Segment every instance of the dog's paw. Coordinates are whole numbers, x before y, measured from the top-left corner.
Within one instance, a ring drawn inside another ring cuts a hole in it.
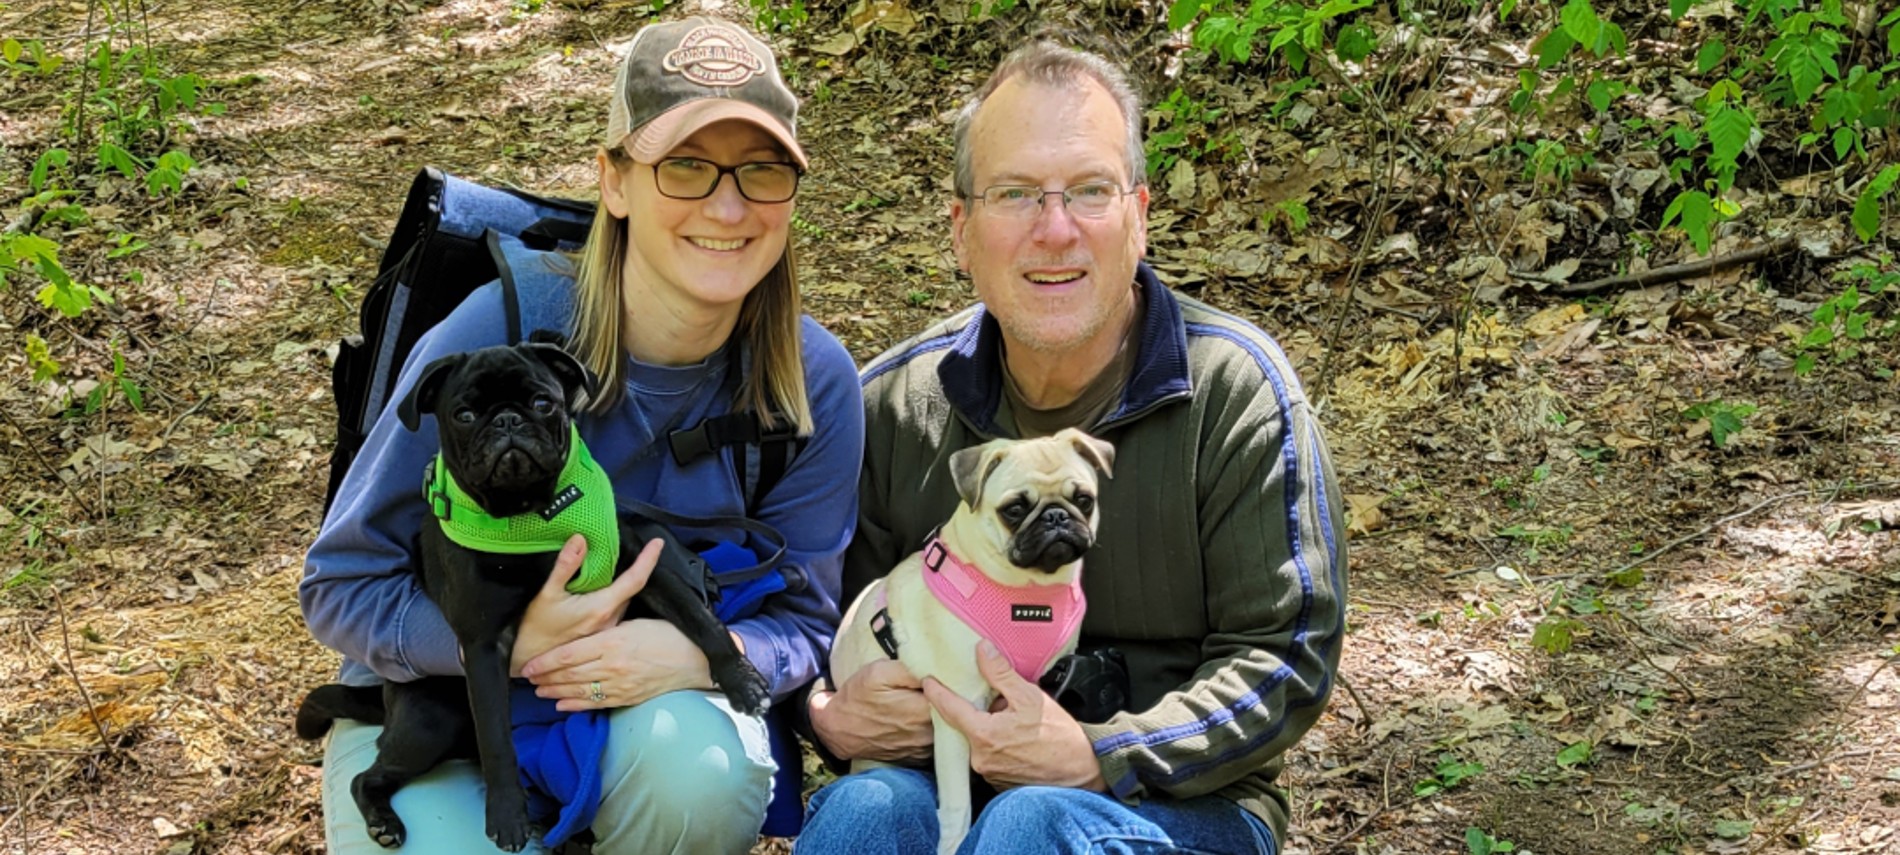
[[[736,657],[731,665],[722,669],[720,674],[715,675],[716,681],[734,709],[747,715],[758,716],[763,714],[770,700],[769,688],[765,680],[746,658]]]
[[[490,816],[488,820],[487,835],[498,849],[508,852],[518,852],[525,848],[530,836],[530,826],[525,816],[504,819]]]
[[[373,817],[365,816],[368,835],[380,846],[388,849],[400,848],[406,840],[406,828],[400,819],[392,811],[390,813]]]

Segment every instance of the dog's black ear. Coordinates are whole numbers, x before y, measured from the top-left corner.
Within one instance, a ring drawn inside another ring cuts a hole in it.
[[[403,425],[412,432],[420,430],[420,416],[434,412],[435,401],[443,384],[457,366],[466,359],[466,354],[452,354],[437,359],[424,368],[414,387],[398,406],[398,415]]]
[[[962,449],[952,454],[948,460],[953,482],[962,500],[973,510],[978,509],[985,481],[1001,462],[1001,454],[992,454],[994,441],[985,445]]]
[[[1056,434],[1057,438],[1068,440],[1082,458],[1090,463],[1106,477],[1113,477],[1112,467],[1115,457],[1115,451],[1112,445],[1075,428],[1066,428]]]
[[[525,347],[532,356],[539,360],[559,378],[566,393],[565,407],[571,411],[580,405],[582,399],[592,400],[598,393],[598,377],[564,348],[565,336],[551,331],[537,331]],[[540,341],[532,340],[545,335],[552,340]]]

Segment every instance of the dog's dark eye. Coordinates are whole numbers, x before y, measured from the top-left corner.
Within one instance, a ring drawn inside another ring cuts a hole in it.
[[[532,408],[537,414],[544,415],[551,414],[554,410],[555,404],[553,400],[547,396],[543,395],[535,397],[531,403]]]
[[[1078,511],[1085,515],[1092,513],[1096,503],[1094,497],[1086,493],[1078,493],[1074,498],[1073,502]]]
[[[454,417],[458,422],[465,425],[474,423],[478,417],[472,409],[466,408],[462,408],[455,412]]]
[[[1004,521],[1013,527],[1019,525],[1028,515],[1032,509],[1030,503],[1024,499],[1019,497],[1001,508],[1000,513]]]

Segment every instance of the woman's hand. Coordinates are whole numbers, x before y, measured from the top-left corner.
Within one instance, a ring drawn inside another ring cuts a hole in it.
[[[528,662],[522,674],[536,685],[539,697],[558,699],[557,709],[566,712],[631,706],[667,692],[685,689],[714,689],[706,655],[672,623],[655,619],[635,619],[557,647]]]
[[[510,676],[525,676],[524,667],[529,661],[555,648],[602,632],[618,624],[624,614],[627,602],[643,588],[657,563],[662,545],[659,539],[649,541],[630,567],[605,588],[584,594],[570,594],[565,587],[579,569],[586,554],[586,540],[578,534],[570,538],[559,555],[547,580],[520,620],[510,662]]]

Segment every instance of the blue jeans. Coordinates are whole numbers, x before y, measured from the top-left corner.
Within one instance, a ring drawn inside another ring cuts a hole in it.
[[[1110,855],[1183,852],[1228,855],[1277,855],[1278,848],[1266,824],[1231,801],[1213,795],[1184,800],[1151,797],[1132,807],[1108,795],[1070,788],[1031,786],[1003,791],[981,810],[957,855],[1036,853],[1104,853]],[[806,824],[795,844],[794,855],[866,855],[935,853],[938,835],[936,792],[931,774],[912,769],[886,767],[847,776],[812,795]]]
[[[733,712],[722,694],[680,690],[658,696],[639,705],[615,710],[609,717],[611,732],[602,760],[602,799],[593,829],[598,838],[595,855],[622,853],[745,853],[754,845],[772,788],[773,764],[763,720]],[[403,853],[499,853],[485,835],[484,792],[477,763],[453,759],[404,786],[392,801],[410,834]],[[381,727],[338,719],[327,741],[324,768],[323,800],[328,851],[336,855],[388,855],[370,838],[350,792],[350,781],[372,763]],[[537,837],[528,847],[528,853],[547,853]]]

